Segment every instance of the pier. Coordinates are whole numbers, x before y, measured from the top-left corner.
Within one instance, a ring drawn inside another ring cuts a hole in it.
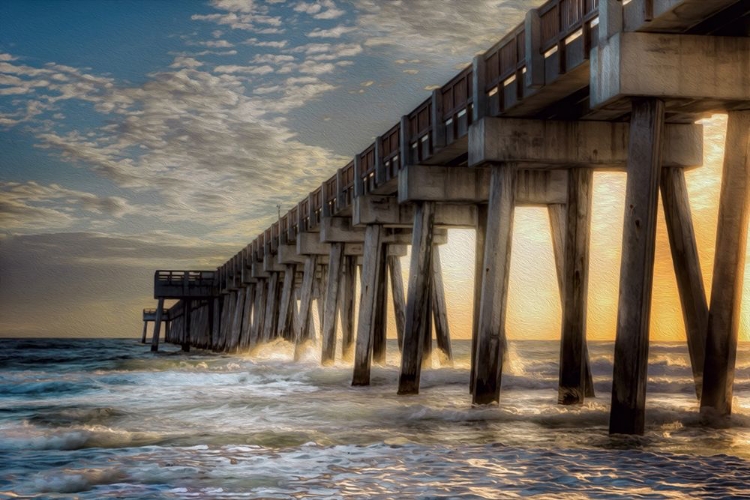
[[[279,337],[294,343],[298,360],[303,344],[316,338],[323,365],[333,361],[340,324],[342,352],[353,361],[352,385],[368,386],[372,363],[385,361],[387,299],[392,299],[401,358],[398,394],[418,394],[422,367],[435,344],[449,363],[452,355],[439,253],[451,227],[476,229],[476,261],[465,263],[475,277],[471,377],[467,404],[485,405],[500,402],[506,350],[505,321],[515,207],[534,206],[548,209],[562,309],[558,403],[576,405],[594,396],[586,339],[586,320],[594,172],[618,170],[627,174],[610,426],[610,433],[643,434],[644,428],[650,315],[658,204],[661,195],[682,308],[696,394],[703,411],[730,415],[750,204],[750,0],[551,0],[527,13],[526,20],[408,113],[221,266],[211,270],[156,271],[153,283],[157,309],[144,311],[143,343],[148,322],[154,322],[151,349],[157,351],[163,325],[167,342],[221,352],[245,352]],[[703,164],[703,130],[695,121],[714,112],[729,114],[711,295],[705,293],[684,173]],[[409,282],[402,281],[401,260],[410,245]],[[314,304],[322,323],[317,335],[311,321]],[[166,309],[165,300],[178,301]]]

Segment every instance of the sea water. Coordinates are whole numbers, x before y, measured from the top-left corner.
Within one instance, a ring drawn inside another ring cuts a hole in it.
[[[469,394],[468,341],[453,341],[455,362],[450,368],[433,356],[432,368],[423,369],[420,395],[396,396],[399,357],[396,343],[389,341],[386,366],[374,365],[370,387],[351,387],[351,364],[341,361],[332,367],[319,367],[319,347],[310,345],[302,362],[292,363],[293,346],[279,340],[248,355],[226,355],[197,351],[182,354],[176,346],[163,345],[157,354],[135,340],[5,340],[0,340],[0,498],[310,498],[487,498],[538,497],[604,498],[622,495],[633,498],[750,497],[750,345],[739,345],[732,418],[727,422],[705,421],[698,412],[687,351],[682,343],[651,344],[645,436],[637,437],[608,436],[613,344],[592,342],[589,346],[597,396],[580,406],[557,406],[558,342],[512,342],[503,380],[500,406],[471,408]]]

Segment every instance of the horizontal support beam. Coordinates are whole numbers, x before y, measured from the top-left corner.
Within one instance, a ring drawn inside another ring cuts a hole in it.
[[[320,241],[326,243],[332,243],[341,242],[345,243],[352,242],[362,243],[364,240],[365,229],[352,226],[352,217],[325,217],[321,219],[320,228]]]
[[[408,203],[398,204],[398,198],[394,196],[366,195],[355,199],[353,221],[354,225],[381,224],[388,227],[410,228],[413,226],[415,205]],[[444,227],[459,227],[472,228],[477,226],[477,209],[475,204],[457,204],[437,204],[435,212],[435,226]]]
[[[277,260],[272,254],[266,253],[263,260],[263,271],[268,272],[285,272],[286,270],[285,265],[279,264]]]
[[[471,125],[469,132],[469,166],[474,167],[502,163],[516,163],[520,169],[554,169],[575,167],[625,170],[628,152],[629,124],[623,122],[577,121],[568,122],[560,121],[495,118],[491,116]],[[694,167],[703,164],[703,126],[694,124],[671,124],[665,126],[662,165],[670,167]]]
[[[666,101],[667,111],[678,110],[684,112],[706,113],[750,108],[750,37],[728,37],[624,32],[615,35],[591,52],[591,108],[607,107],[627,97],[657,97]]]
[[[413,165],[399,172],[399,187],[398,200],[401,204],[412,201],[433,201],[447,203],[487,203],[489,199],[490,170],[459,167]],[[524,170],[517,173],[516,201],[518,206],[558,204],[564,204],[567,200],[567,175],[563,170],[549,171],[536,171]],[[435,213],[435,226],[465,226],[476,227],[476,214],[471,221],[462,221],[456,217],[458,213],[455,208],[447,208],[438,202]],[[409,214],[413,214],[413,207],[403,210],[410,210]],[[355,222],[357,207],[355,204]]]

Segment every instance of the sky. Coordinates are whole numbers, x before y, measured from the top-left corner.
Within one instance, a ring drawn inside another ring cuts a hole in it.
[[[442,0],[224,0],[175,2],[154,0],[0,1],[0,336],[132,337],[140,335],[142,307],[153,307],[152,282],[154,269],[212,269],[224,262],[276,219],[278,205],[285,212],[423,100],[522,19],[527,10],[542,3],[537,0],[496,0],[461,2]],[[517,209],[512,260],[508,330],[511,338],[558,338],[560,310],[546,211],[539,209]],[[588,325],[589,339],[614,339],[625,174],[596,173]],[[706,286],[710,289],[725,118],[718,116],[705,120],[704,166],[689,172],[688,180]],[[452,230],[442,251],[451,327],[456,338],[470,336],[473,251],[473,231]],[[651,338],[678,341],[684,333],[665,229],[660,213]],[[741,336],[749,338],[750,273],[746,270]]]

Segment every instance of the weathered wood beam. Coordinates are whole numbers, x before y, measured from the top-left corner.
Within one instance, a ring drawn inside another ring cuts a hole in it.
[[[609,429],[610,433],[633,434],[642,434],[644,430],[650,316],[655,248],[658,193],[662,160],[662,133],[664,126],[664,103],[659,98],[633,99],[633,112],[631,117],[621,266],[617,328],[615,347],[611,413]]]
[[[306,341],[311,321],[311,310],[313,290],[314,283],[317,265],[317,255],[306,255],[304,270],[302,287],[301,288],[301,301],[299,313],[299,323],[295,338],[295,343],[294,360],[297,361],[301,358],[302,352],[302,344]]]
[[[558,402],[566,405],[583,403],[586,391],[586,327],[591,219],[593,192],[593,170],[584,168],[569,169],[568,198],[564,242],[563,293],[563,310],[559,377]]]
[[[750,111],[729,112],[719,210],[714,267],[708,324],[701,409],[705,412],[709,409],[720,415],[729,415],[732,409],[733,387],[738,334],[739,329],[750,203]]]
[[[705,361],[706,332],[708,324],[708,307],[689,202],[684,170],[680,168],[663,168],[661,174],[661,194],[673,263],[681,302],[690,358],[697,396],[700,401],[702,391],[703,369]]]
[[[431,263],[433,248],[434,202],[423,202],[417,204],[414,221],[412,248],[409,278],[407,306],[398,394],[418,394],[423,353],[423,340],[428,327],[427,323],[433,320],[428,316],[430,299]]]
[[[376,295],[378,284],[380,261],[384,258],[383,253],[382,235],[383,229],[381,225],[372,225],[366,227],[365,242],[365,250],[362,271],[362,283],[360,297],[359,315],[357,325],[357,333],[352,386],[370,385],[370,376],[376,307]]]
[[[391,283],[391,292],[394,310],[399,350],[402,349],[404,333],[406,312],[405,307],[404,289],[401,262],[399,257],[389,256],[387,261]]]
[[[482,275],[482,292],[478,328],[476,362],[473,399],[473,404],[488,404],[499,401],[503,363],[507,348],[505,326],[512,241],[513,222],[515,205],[514,201],[516,178],[516,166],[511,163],[492,167]]]
[[[354,340],[354,302],[356,294],[356,276],[357,270],[356,257],[350,256],[345,256],[342,277],[342,291],[339,295],[341,303],[339,308],[341,317],[342,329],[342,358],[347,359],[351,357],[351,351]]]
[[[344,243],[332,243],[330,247],[327,284],[327,290],[325,294],[325,299],[324,312],[321,319],[322,323],[322,343],[321,364],[326,365],[333,364],[335,357],[336,341],[337,319],[337,305],[339,298],[340,276],[344,258],[343,251]]]
[[[484,257],[488,211],[487,205],[478,205],[478,216],[475,234],[475,253],[474,276],[473,303],[472,332],[470,362],[470,394],[474,394],[474,386],[476,366],[476,358],[478,334],[482,287],[484,262]]]
[[[434,319],[437,346],[442,352],[449,364],[452,365],[453,361],[450,332],[448,322],[447,309],[440,256],[439,246],[435,246],[432,251],[431,265],[432,269],[431,296],[432,308]]]
[[[163,313],[164,302],[164,298],[159,298],[157,305],[156,318],[154,323],[154,327],[153,331],[152,338],[151,352],[157,352],[158,350],[160,332]]]

